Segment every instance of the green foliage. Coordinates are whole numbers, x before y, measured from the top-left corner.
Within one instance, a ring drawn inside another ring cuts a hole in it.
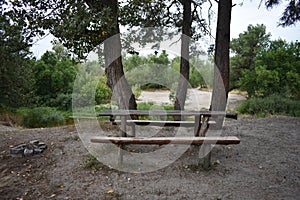
[[[190,71],[189,84],[190,84],[192,88],[203,87],[208,87],[212,86],[213,68],[213,66],[208,62],[206,62],[202,60],[198,57],[197,56],[193,56],[190,60]],[[172,61],[172,69],[173,69],[179,72],[180,68],[180,62],[181,58],[178,56],[179,57],[175,57]],[[176,88],[175,91],[176,93]]]
[[[162,52],[159,56],[154,54],[150,54],[149,56],[145,57],[140,57],[139,59],[137,55],[125,57],[124,62],[124,69],[131,69],[125,72],[125,75],[130,85],[140,85],[142,89],[147,89],[151,88],[158,89],[168,87],[176,80],[176,77],[179,77],[179,74],[170,67],[170,62],[168,58],[166,51],[162,51]]]
[[[295,97],[299,99],[300,95],[300,45],[297,41],[289,43],[283,40],[270,41],[270,34],[265,34],[265,25],[257,25],[256,27],[249,25],[247,31],[239,35],[239,38],[231,40],[231,48],[235,54],[231,60],[231,89],[236,88],[247,91],[249,97],[266,97],[274,93],[279,94],[284,97]]]
[[[142,102],[137,104],[137,109],[140,110],[151,110],[151,108],[154,104],[154,102]]]
[[[286,115],[296,117],[300,117],[300,102],[297,100],[281,97],[283,96],[277,95],[271,95],[271,96],[263,98],[251,98],[242,103],[238,108],[237,106],[237,111],[243,114],[247,114],[259,116],[276,115]]]
[[[58,111],[56,109],[48,107],[35,107],[37,108],[27,109],[21,109],[17,112],[22,116],[22,126],[26,127],[27,128],[49,127],[51,127],[63,124],[65,120],[64,116]]]
[[[95,106],[95,111],[97,112],[101,112],[105,110],[111,110],[118,109],[118,107],[111,104],[99,104]]]
[[[174,110],[174,106],[172,105],[165,104],[157,105],[153,102],[141,102],[137,104],[137,109],[140,110]],[[158,116],[140,116],[139,119],[150,119],[159,120],[162,119]],[[173,117],[168,115],[167,120],[173,120]]]
[[[81,58],[83,58],[98,45],[110,36],[114,35],[114,31],[117,22],[116,15],[112,11],[114,2],[110,1],[73,1],[57,0],[54,4],[52,0],[37,1],[27,0],[17,0],[13,1],[10,1],[9,5],[11,12],[8,11],[4,14],[10,14],[11,22],[18,23],[22,22],[28,33],[28,37],[32,38],[37,35],[41,36],[45,35],[45,30],[49,31],[52,34],[69,49]]]
[[[192,22],[183,21],[183,16],[184,11],[183,6],[187,1],[160,1],[129,0],[124,2],[120,8],[120,16],[122,16],[119,22],[123,25],[127,25],[130,27],[174,27],[174,33],[170,33],[168,37],[172,37],[172,34],[176,34],[181,33],[184,25],[190,23],[191,35],[194,40],[198,40],[203,37],[204,34],[209,34],[209,29],[208,24],[202,16],[202,4],[206,1],[192,1],[188,2],[193,9],[192,13],[190,13]],[[211,11],[209,8],[209,12]]]
[[[239,34],[239,38],[233,39],[230,47],[234,55],[231,59],[231,65],[230,63],[231,68],[230,73],[230,89],[234,89],[238,88],[238,82],[244,70],[253,70],[255,67],[256,56],[258,55],[260,51],[266,47],[270,39],[271,34],[266,34],[266,28],[263,24],[255,26],[249,25],[246,32]]]
[[[129,56],[125,54],[122,57],[123,67],[125,71],[129,71],[132,70],[137,67],[146,64],[147,60],[147,58],[139,56],[140,55],[134,54]]]
[[[135,85],[133,86],[132,87],[132,91],[136,99],[138,99],[140,96],[142,92],[142,91],[139,85]]]
[[[195,88],[201,86],[206,86],[206,84],[202,77],[202,76],[198,70],[194,67],[192,67],[194,66],[190,67],[190,73],[189,82],[192,88]]]
[[[37,91],[36,92],[38,96],[55,96],[60,93],[71,93],[72,91],[73,83],[76,76],[77,71],[77,67],[70,58],[60,59],[58,54],[55,52],[51,52],[47,51],[36,64],[34,72],[36,77],[36,86]]]
[[[159,56],[152,54],[149,55],[147,61],[147,63],[152,64],[158,64],[168,66],[170,63],[168,56],[168,55],[164,49],[161,54]]]
[[[247,91],[249,97],[257,96],[257,97],[261,96],[263,97],[268,96],[274,93],[279,93],[280,87],[280,81],[279,74],[277,71],[267,70],[265,66],[257,66],[254,71],[247,70],[243,72],[243,75],[240,79],[239,83],[240,85],[240,89]]]
[[[146,57],[142,57],[138,55],[123,56],[123,60],[124,68],[126,71],[125,75],[128,81],[131,85],[141,85],[141,89],[158,89],[162,88],[167,87],[172,90],[173,86],[178,84],[177,80],[179,77],[180,61],[180,57],[176,57],[171,61],[169,60],[168,55],[164,50],[160,55],[151,54]],[[213,72],[213,66],[208,63],[210,62],[205,62],[198,58],[193,57],[190,62],[191,63],[190,72],[190,78],[189,82],[193,88],[199,86],[204,87],[211,86],[212,82]]]
[[[107,85],[107,83],[106,85],[107,79],[105,75],[102,75],[99,79],[96,90],[95,99],[96,104],[100,104],[107,103],[111,101],[112,93],[110,89]]]
[[[27,38],[27,33],[23,26],[23,22],[15,23],[11,23],[10,17],[13,13],[9,11],[5,14],[2,13],[6,10],[7,6],[2,4],[5,3],[1,1],[0,6],[1,15],[0,16],[0,56],[0,107],[4,107],[6,106],[13,107],[26,106],[30,104],[33,94],[32,90],[32,86],[34,83],[32,71],[32,67],[34,60],[30,59],[31,53],[30,55],[29,49],[30,45],[28,43],[30,38]]]
[[[266,97],[272,94],[279,94],[282,96],[289,97],[293,96],[294,97],[299,98],[300,94],[300,60],[299,53],[300,45],[292,43],[289,44],[281,40],[271,41],[269,47],[264,50],[260,50],[260,55],[257,56],[256,59],[254,70],[245,70],[239,80],[240,89],[244,90],[248,92],[249,97]]]
[[[76,77],[78,67],[70,57],[68,53],[64,47],[60,43],[55,43],[53,47],[53,51],[48,51],[43,55],[42,55],[41,59],[37,61],[34,67],[33,73],[35,77],[35,82],[34,89],[35,87],[36,105],[42,105],[47,106],[56,107],[63,110],[71,109],[71,95],[73,91],[73,87],[74,81]]]
[[[176,92],[178,85],[177,83],[173,83],[170,89],[169,98],[169,99],[173,104],[175,102]]]
[[[73,109],[72,108],[72,96],[71,94],[67,94],[62,93],[58,94],[56,98],[52,98],[48,99],[47,104],[48,106],[52,107],[56,107],[57,109],[65,111]]]
[[[203,88],[212,88],[213,86],[214,67],[213,63],[208,60],[205,61],[198,57],[192,57],[190,61],[191,66],[190,69],[190,79],[189,81],[191,85],[193,88],[201,86],[199,87]]]
[[[296,42],[287,43],[286,41],[280,40],[270,41],[269,47],[263,50],[257,58],[257,65],[265,65],[267,70],[277,71],[280,83],[279,87],[275,90],[272,91],[275,93],[279,93],[287,97],[293,96],[298,97],[300,96],[300,78],[299,80],[300,74],[300,43]]]
[[[79,67],[79,72],[77,76],[76,81],[74,84],[73,97],[73,101],[76,105],[78,107],[92,106],[98,104],[106,103],[110,101],[111,99],[111,91],[106,84],[107,80],[100,65],[96,62],[92,62],[88,62],[83,64]]]

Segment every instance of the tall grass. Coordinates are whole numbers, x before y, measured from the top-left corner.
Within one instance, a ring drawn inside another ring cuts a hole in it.
[[[66,118],[62,115],[63,114],[54,108],[46,107],[37,107],[32,109],[26,108],[20,109],[16,112],[22,118],[21,125],[24,127],[29,128],[50,127],[56,126],[64,124]]]

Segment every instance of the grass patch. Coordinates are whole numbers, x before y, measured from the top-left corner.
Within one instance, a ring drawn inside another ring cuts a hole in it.
[[[106,170],[106,171],[111,170],[110,168],[98,161],[96,157],[95,158],[92,154],[88,154],[84,156],[83,161],[83,165],[82,165],[84,169],[91,170],[95,171]]]
[[[137,110],[174,110],[173,105],[165,104],[157,105],[153,102],[142,102],[137,104]],[[157,120],[164,120],[166,119],[161,119],[164,117],[158,116],[140,116],[139,119],[144,120],[148,119]],[[166,120],[173,120],[173,117],[168,115]]]

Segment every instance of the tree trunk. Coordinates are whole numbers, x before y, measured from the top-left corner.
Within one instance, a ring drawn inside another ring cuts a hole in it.
[[[188,85],[190,67],[189,62],[189,48],[191,32],[191,21],[192,23],[191,14],[191,0],[184,0],[186,1],[182,1],[183,7],[183,23],[182,27],[181,46],[181,56],[180,71],[180,75],[178,85],[176,92],[176,96],[174,106],[174,110],[184,110],[184,106],[186,98]],[[180,118],[178,119],[175,118],[175,120],[180,120]]]
[[[215,58],[214,63],[215,61],[214,72],[214,81],[212,97],[211,106],[211,111],[224,111],[226,110],[229,88],[229,55],[230,33],[230,26],[231,16],[232,0],[219,0],[218,7],[218,12],[217,27],[215,47],[216,47],[215,52]],[[219,119],[213,119],[217,122],[215,128],[220,129],[222,128],[224,117],[220,117]]]
[[[121,56],[121,47],[120,32],[118,20],[118,0],[109,1],[114,16],[113,16],[115,24],[115,29],[110,32],[111,37],[104,42],[104,50],[105,66],[105,70],[107,78],[107,83],[113,92],[113,97],[116,101],[120,109],[136,109],[137,106],[134,95],[124,75]]]

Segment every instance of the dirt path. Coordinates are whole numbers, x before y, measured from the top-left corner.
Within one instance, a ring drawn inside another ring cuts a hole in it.
[[[189,89],[188,92],[188,97],[185,105],[185,109],[196,110],[204,109],[208,109],[210,105],[211,99],[211,92],[201,91],[197,89]],[[171,102],[169,99],[169,91],[165,91],[161,90],[163,91],[142,91],[142,93],[138,100],[141,102],[153,102],[159,105],[162,103],[167,104],[171,104]],[[241,95],[235,94],[230,93],[229,96],[227,109],[232,109],[238,105],[243,101],[245,100],[245,97]]]
[[[236,121],[231,120],[226,122],[225,135],[236,135],[242,140],[239,145],[225,146],[216,146],[213,150],[213,161],[215,165],[211,171],[204,171],[196,165],[198,152],[196,148],[192,147],[175,162],[167,167],[154,172],[138,174],[120,172],[106,167],[93,160],[84,147],[77,134],[76,128],[72,126],[40,129],[22,130],[0,130],[0,199],[117,199],[131,199],[135,200],[144,199],[214,199],[299,199],[300,193],[300,150],[299,141],[300,119],[287,117],[253,118],[245,118],[241,117]],[[9,154],[9,146],[29,141],[35,139],[48,143],[48,149],[41,155],[30,157],[14,157]]]

